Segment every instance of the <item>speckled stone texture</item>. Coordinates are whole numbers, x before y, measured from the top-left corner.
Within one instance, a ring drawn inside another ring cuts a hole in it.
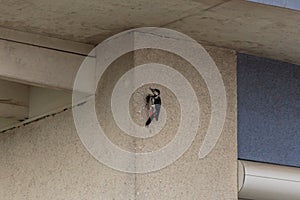
[[[134,176],[117,172],[101,164],[90,155],[83,146],[77,135],[72,117],[71,111],[67,111],[62,113],[14,130],[1,135],[0,144],[0,149],[1,153],[0,160],[0,198],[8,200],[17,200],[26,199],[35,200],[39,199],[48,200],[53,199],[64,200],[79,199],[77,200],[120,199],[134,199]]]
[[[225,199],[232,200],[237,199],[237,167],[236,88],[236,56],[234,51],[212,47],[205,47],[216,63],[223,77],[226,89],[228,106],[226,119],[223,132],[215,148],[206,158],[198,160],[198,152],[206,133],[210,116],[210,98],[204,80],[198,75],[190,64],[176,55],[158,50],[141,50],[123,55],[108,68],[99,83],[96,98],[96,104],[98,120],[106,131],[109,139],[114,143],[124,149],[135,152],[146,152],[158,149],[167,144],[174,136],[180,120],[179,111],[179,104],[172,91],[160,85],[151,85],[159,88],[162,92],[161,96],[168,116],[166,124],[160,133],[148,139],[143,139],[132,137],[123,132],[114,122],[110,108],[110,100],[113,87],[120,76],[133,67],[144,63],[157,62],[174,68],[187,77],[196,92],[200,106],[200,127],[197,135],[192,145],[184,155],[171,165],[159,171],[146,174],[129,174],[113,170],[94,159],[83,146],[76,133],[71,111],[69,110],[0,135],[0,199],[25,199],[36,200],[65,199],[136,200],[195,200],[216,200]],[[143,98],[149,85],[145,85],[137,90],[130,99],[130,113],[134,121],[138,124],[143,125],[147,116],[143,108]]]
[[[210,114],[210,98],[204,81],[192,67],[189,63],[177,56],[172,54],[155,50],[149,50],[137,51],[135,55],[135,65],[151,62],[155,62],[165,64],[174,68],[187,77],[196,92],[199,101],[200,109],[200,128],[196,137],[191,147],[183,156],[170,166],[157,172],[146,174],[136,175],[136,191],[137,199],[141,200],[145,199],[149,200],[184,199],[202,199],[206,200],[233,199],[237,199],[237,141],[236,137],[237,133],[236,128],[236,58],[234,52],[223,49],[205,47],[216,63],[223,77],[226,89],[228,105],[227,116],[223,132],[215,148],[205,159],[199,160],[197,156],[208,126]],[[160,136],[156,136],[150,139],[154,142],[148,143],[140,140],[136,142],[140,150],[148,151],[150,145],[153,149],[162,142]],[[175,111],[175,117],[180,109],[173,105],[171,110]],[[167,94],[162,95],[162,100],[172,98]],[[173,126],[169,128],[175,132],[177,128]],[[175,122],[179,119],[173,118],[170,123]]]

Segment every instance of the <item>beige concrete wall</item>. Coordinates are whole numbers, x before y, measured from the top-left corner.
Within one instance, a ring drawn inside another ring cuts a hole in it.
[[[199,101],[200,109],[200,128],[192,145],[188,151],[172,165],[157,172],[147,174],[137,175],[137,199],[157,200],[172,199],[205,199],[203,200],[237,199],[237,173],[236,171],[237,167],[236,114],[236,63],[235,52],[227,50],[207,47],[206,48],[216,63],[223,77],[227,94],[228,107],[226,120],[224,130],[215,148],[205,159],[199,160],[198,153],[200,147],[206,134],[210,116],[210,101],[208,92],[204,80],[198,75],[196,70],[187,62],[175,55],[168,53],[155,50],[150,51],[146,50],[137,52],[135,61],[137,65],[145,63],[154,62],[165,64],[176,69],[188,79],[196,92]],[[171,101],[172,95],[169,90],[166,93],[165,88],[161,88],[162,92],[162,99],[167,110],[169,110],[168,116],[172,116],[169,122],[174,125],[167,129],[163,129],[160,134],[152,138],[150,142],[140,140],[136,142],[140,151],[148,151],[159,146],[165,145],[172,139],[172,135],[176,130],[180,117],[177,113],[180,113],[179,107]]]
[[[179,110],[179,104],[174,98],[174,94],[165,87],[158,85],[162,92],[162,100],[167,112],[168,116],[175,116],[167,119],[166,127],[159,134],[148,139],[140,139],[128,136],[119,129],[113,120],[110,108],[110,95],[114,84],[122,74],[131,69],[133,65],[137,65],[151,61],[169,65],[187,77],[197,94],[200,106],[200,120],[201,127],[192,145],[184,155],[171,165],[159,171],[146,174],[137,175],[120,172],[112,169],[95,160],[84,147],[76,133],[71,111],[69,110],[0,135],[0,199],[90,199],[114,199],[118,200],[137,199],[153,199],[157,200],[176,199],[202,199],[207,200],[218,199],[237,199],[237,157],[236,104],[236,59],[235,52],[228,50],[211,47],[206,48],[216,63],[223,77],[227,94],[228,107],[226,120],[223,132],[216,146],[210,154],[202,160],[198,160],[198,152],[207,130],[210,114],[210,100],[208,91],[203,80],[187,62],[175,55],[157,50],[142,50],[124,55],[110,66],[99,83],[96,104],[98,120],[105,130],[109,130],[108,137],[112,142],[127,150],[135,152],[144,152],[160,148],[165,145],[173,138],[180,119],[177,114]],[[130,107],[131,114],[136,123],[143,125],[146,119],[141,106],[148,85],[138,89],[131,98]]]

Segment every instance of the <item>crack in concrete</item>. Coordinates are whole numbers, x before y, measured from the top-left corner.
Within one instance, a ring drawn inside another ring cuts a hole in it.
[[[226,1],[218,3],[209,7],[200,11],[203,13],[196,13],[190,14],[186,16],[180,18],[169,22],[165,24],[160,26],[161,27],[165,27],[172,24],[183,20],[190,17],[199,15],[199,16],[204,14],[206,12],[213,9],[225,4],[230,2],[231,1],[233,0],[226,0]],[[196,9],[198,9],[200,6],[197,7],[189,10],[188,11]]]
[[[199,15],[199,16],[204,14],[205,12],[213,9],[220,6],[230,2],[230,1],[234,1],[232,0],[228,0],[224,1],[214,5],[202,10],[202,13],[196,13],[190,14],[186,16],[180,18],[172,21],[158,27],[164,27],[169,25],[187,18],[193,16]],[[187,42],[191,42],[192,41],[181,38],[171,37],[165,36],[158,34],[145,32],[134,30],[128,30],[130,31],[126,34],[131,34],[137,32],[139,33],[150,34],[161,37],[166,38],[178,40],[182,40]],[[108,38],[101,42],[109,42],[109,41],[117,39],[123,36],[122,34],[120,35],[112,38]],[[195,13],[200,6],[195,7],[197,8],[193,8],[186,11],[184,12],[190,12],[188,11],[196,10]],[[153,27],[154,30],[157,27]]]
[[[60,49],[56,48],[49,47],[40,45],[38,45],[30,43],[18,41],[4,38],[0,38],[0,40],[8,42],[11,42],[24,45],[40,48],[46,49],[48,50],[52,50],[65,53],[77,55],[86,57],[90,57],[95,58],[95,56],[93,56],[86,54],[78,53],[70,51]]]
[[[75,105],[71,105],[69,106],[63,107],[55,112],[52,113],[50,112],[40,116],[34,117],[30,119],[30,118],[23,121],[22,122],[12,126],[12,127],[5,129],[0,131],[0,134],[18,128],[22,126],[25,126],[32,123],[42,120],[46,118],[55,116],[56,115],[72,109],[75,107],[78,107],[83,105],[89,101],[89,100],[93,95],[88,97],[84,100],[79,102]]]

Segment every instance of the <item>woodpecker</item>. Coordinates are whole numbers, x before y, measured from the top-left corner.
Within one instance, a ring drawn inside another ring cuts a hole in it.
[[[145,124],[146,127],[148,127],[154,118],[158,121],[158,119],[160,111],[161,105],[160,90],[155,88],[156,89],[150,88],[149,89],[151,90],[152,94],[147,95],[146,99],[149,111],[149,117]]]

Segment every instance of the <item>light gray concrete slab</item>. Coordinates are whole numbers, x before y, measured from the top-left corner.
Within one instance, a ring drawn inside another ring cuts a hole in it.
[[[78,41],[95,45],[112,35],[122,31],[136,27],[155,26],[171,28],[186,33],[202,43],[239,50],[243,52],[277,59],[294,63],[300,63],[299,52],[299,27],[300,15],[298,11],[255,3],[241,0],[201,0],[185,1],[181,0],[171,1],[124,1],[120,0],[112,2],[107,0],[100,2],[96,0],[80,1],[73,1],[71,4],[68,0],[38,1],[31,0],[27,1],[14,0],[14,1],[3,1],[0,10],[0,28],[17,30],[28,34],[32,33],[48,37],[60,38],[66,40]],[[67,49],[78,51],[84,51],[89,46],[83,47],[75,47],[79,45],[74,43],[74,48],[65,42]],[[1,37],[7,37],[7,31],[2,31]],[[45,44],[45,40],[52,41],[49,38],[37,43]],[[56,45],[62,47],[53,40]]]

